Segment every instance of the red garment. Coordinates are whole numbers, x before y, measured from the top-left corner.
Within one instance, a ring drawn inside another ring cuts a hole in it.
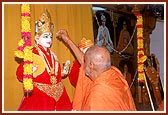
[[[70,71],[69,76],[70,83],[71,83],[75,88],[78,80],[79,73],[80,67],[80,66],[79,62],[76,60],[75,60]]]
[[[79,86],[77,83],[77,89],[75,92],[74,100],[73,104],[73,108],[74,110],[91,111],[132,111],[136,110],[134,102],[130,92],[129,87],[126,80],[123,78],[121,73],[118,69],[113,66],[108,70],[104,72],[93,81],[89,80],[85,75],[81,75],[83,73],[83,74],[85,73],[81,72],[79,80],[78,79]],[[84,78],[82,79],[81,80],[81,76]],[[83,71],[82,68],[81,71]]]
[[[53,98],[45,93],[41,91],[36,87],[34,86],[33,92],[31,96],[26,97],[24,96],[20,106],[18,110],[21,111],[29,110],[36,111],[54,111],[52,110],[61,111],[67,111],[72,110],[72,105],[69,98],[67,93],[65,87],[63,88],[63,92],[61,96],[57,102],[54,98]],[[44,72],[39,75],[35,78],[33,78],[33,82],[41,83],[45,84],[49,84],[51,85],[50,79],[50,75],[48,73],[46,67],[44,71]],[[23,63],[21,63],[17,69],[16,73],[17,77],[20,81],[23,81]],[[61,68],[59,63],[58,65],[58,72],[56,77],[57,79],[57,83],[60,83],[62,81],[61,72]],[[46,55],[49,62],[51,65],[51,53],[50,56],[47,55],[44,49],[40,46],[41,51]],[[39,55],[38,51],[34,46],[33,51],[33,53]],[[56,62],[56,59],[54,59],[54,62]],[[48,50],[49,52],[49,49]]]

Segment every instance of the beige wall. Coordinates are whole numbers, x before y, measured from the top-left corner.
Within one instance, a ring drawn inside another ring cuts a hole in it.
[[[69,34],[74,42],[78,43],[82,37],[85,37],[89,39],[93,40],[93,36],[92,19],[91,5],[79,5],[81,4],[73,5],[65,5],[52,4],[48,5],[42,4],[38,5],[38,4],[35,5],[31,4],[31,35],[33,44],[34,46],[34,40],[33,36],[34,32],[34,23],[40,15],[44,10],[46,7],[47,9],[51,15],[54,26],[55,27],[54,32],[52,49],[58,57],[59,61],[62,66],[62,63],[69,59],[71,60],[71,64],[74,59],[73,55],[72,54],[68,48],[60,41],[55,38],[55,34],[58,29],[67,29],[69,32]],[[14,51],[16,50],[18,41],[20,40],[21,33],[20,24],[20,12],[20,4],[4,4],[4,37],[3,36],[4,44],[4,49],[3,47],[4,53],[3,57],[4,59],[4,74],[3,78],[4,88],[4,93],[3,91],[4,99],[4,111],[16,111],[21,101],[23,94],[23,88],[22,83],[19,82],[16,77],[16,71],[18,64],[18,63],[15,58]],[[73,99],[74,88],[71,85],[68,78],[67,78],[63,80],[63,84],[64,83],[71,100]]]

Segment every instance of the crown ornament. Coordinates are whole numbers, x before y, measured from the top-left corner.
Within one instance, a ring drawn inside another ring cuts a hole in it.
[[[36,25],[35,29],[36,27],[35,34],[40,36],[42,34],[46,32],[47,32],[53,33],[54,26],[52,22],[51,21],[51,17],[48,11],[47,10],[46,8],[45,10],[41,15],[38,20],[37,22],[36,20],[35,27]]]

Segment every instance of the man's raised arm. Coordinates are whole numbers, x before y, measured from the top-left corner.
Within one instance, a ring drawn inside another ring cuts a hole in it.
[[[80,51],[80,50],[76,45],[70,38],[67,31],[63,29],[61,30],[60,30],[56,33],[56,37],[59,38],[61,38],[71,49],[74,53],[76,57],[80,64],[82,64],[84,61],[84,55],[82,51]]]

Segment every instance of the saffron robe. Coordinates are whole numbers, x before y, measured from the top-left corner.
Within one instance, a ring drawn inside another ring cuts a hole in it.
[[[117,68],[113,66],[108,70],[103,73],[99,76],[93,81],[92,81],[87,77],[85,76],[85,72],[83,71],[83,67],[82,65],[80,72],[78,80],[77,85],[75,92],[73,103],[73,108],[74,110],[85,111],[132,111],[136,110],[135,104],[128,86],[127,82],[123,77],[121,73]]]
[[[20,111],[55,111],[53,110],[60,111],[68,111],[72,110],[72,104],[70,100],[66,91],[65,87],[63,87],[63,91],[61,96],[60,97],[57,101],[53,98],[40,90],[36,87],[34,85],[33,91],[31,96],[24,96],[18,109]],[[45,70],[40,74],[37,77],[33,78],[33,82],[40,83],[44,84],[51,85],[50,78],[49,72],[48,74],[46,67]],[[23,81],[23,62],[22,62],[17,69],[16,74],[19,81]],[[39,45],[39,47],[41,50],[46,56],[51,66],[52,63],[51,58],[50,49],[47,49],[47,50],[50,55],[47,55],[47,53],[43,48],[43,47]],[[57,83],[61,83],[62,82],[61,69],[60,64],[58,64],[58,71],[56,76],[57,80]],[[39,53],[35,47],[33,49],[33,53],[39,55]],[[54,63],[58,60],[54,59]]]

